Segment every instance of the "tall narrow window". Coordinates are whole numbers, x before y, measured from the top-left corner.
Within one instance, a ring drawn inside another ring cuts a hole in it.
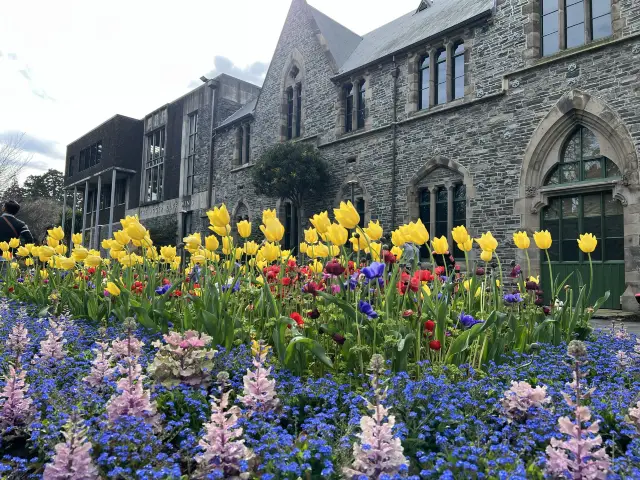
[[[566,44],[567,48],[579,46],[585,43],[585,7],[584,0],[567,0],[566,3],[565,14]]]
[[[163,180],[163,168],[165,152],[165,131],[163,127],[147,135],[147,143],[145,165],[145,182],[144,197],[147,202],[162,200]]]
[[[591,8],[592,24],[592,32],[593,40],[607,37],[612,34],[611,9],[611,4],[610,0],[592,0]]]
[[[458,226],[466,226],[466,186],[463,184],[459,184],[453,187],[453,224],[451,228],[452,229]],[[464,252],[463,252],[455,246],[454,251],[454,256],[457,258],[464,258]]]
[[[420,66],[420,97],[419,101],[420,109],[428,109],[430,101],[430,56],[426,56],[421,59]]]
[[[365,101],[365,97],[366,89],[365,80],[361,80],[359,83],[358,94],[358,102],[357,109],[358,107],[357,118],[357,129],[364,128],[365,124],[365,108],[366,106]]]
[[[453,98],[456,99],[464,97],[464,82],[465,71],[464,52],[465,54],[464,45],[462,42],[455,45],[453,60]]]
[[[301,127],[302,105],[302,86],[299,82],[296,86],[296,109],[295,136],[300,138],[301,132]]]
[[[68,162],[68,177],[72,177],[73,175],[73,171],[75,160],[75,156],[70,156]]]
[[[96,165],[97,149],[97,145],[95,144],[90,147],[90,161],[89,165],[92,166]]]
[[[442,104],[446,103],[447,98],[446,89],[446,85],[447,55],[446,50],[443,49],[438,51],[437,55],[436,66],[436,104]]]
[[[542,49],[542,55],[545,56],[551,55],[555,53],[559,50],[559,7],[559,0],[542,0],[541,12],[542,18],[541,27]]]
[[[186,169],[185,173],[186,179],[186,195],[190,195],[193,193],[194,169],[198,131],[197,133],[198,113],[195,112],[188,116],[188,139]]]
[[[347,84],[344,88],[345,115],[345,132],[351,132],[353,128],[353,84]]]
[[[244,146],[243,137],[243,131],[242,126],[239,126],[237,130],[237,140],[236,138],[238,153],[237,165],[242,165],[243,163],[243,150]]]
[[[449,231],[448,222],[448,188],[442,186],[437,189],[436,196],[436,211],[435,234],[436,237],[447,236]]]
[[[248,123],[245,127],[244,134],[245,135],[244,140],[245,154],[244,163],[246,164],[250,162],[250,137],[251,133],[249,124]]]
[[[297,210],[290,202],[286,202],[284,206],[285,214],[285,225],[284,248],[288,250],[293,249],[297,245],[298,237],[298,227]]]
[[[121,179],[123,180],[117,180],[116,182],[116,186],[115,201],[116,205],[121,205],[125,204],[126,194],[126,179]]]
[[[102,154],[102,141],[98,141],[96,144],[96,164],[98,164],[101,162]]]
[[[294,95],[293,88],[289,87],[287,90],[287,139],[293,139],[293,124],[294,102]]]
[[[84,149],[80,151],[79,158],[79,162],[78,169],[79,171],[83,171],[86,167],[85,162],[85,151]]]
[[[355,208],[358,213],[360,218],[359,225],[363,229],[365,225],[365,199],[362,197],[357,197],[356,200]]]

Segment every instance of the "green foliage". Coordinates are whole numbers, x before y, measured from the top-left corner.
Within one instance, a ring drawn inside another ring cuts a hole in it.
[[[253,167],[253,181],[256,193],[273,198],[282,198],[289,199],[295,206],[300,207],[304,196],[322,193],[326,188],[330,180],[328,165],[322,158],[318,150],[313,146],[300,142],[295,143],[287,142],[276,144],[264,152]]]

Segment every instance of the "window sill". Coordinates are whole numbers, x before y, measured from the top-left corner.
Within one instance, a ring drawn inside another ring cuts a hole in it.
[[[620,181],[622,177],[609,177],[611,178],[584,181],[546,186],[539,188],[539,193],[552,193],[568,191],[573,193],[574,192],[597,190],[603,187],[609,187],[613,186]]]
[[[611,46],[640,38],[640,32],[626,36],[617,38],[612,36],[585,44],[579,47],[563,50],[547,57],[542,57],[535,59],[531,65],[505,74],[504,78],[508,78],[533,70],[572,58],[580,55],[584,53],[589,53]]]
[[[230,173],[234,173],[242,171],[250,168],[254,166],[254,163],[249,163],[242,165],[233,167],[230,171]]]
[[[162,203],[164,201],[162,200],[157,200],[153,201],[144,201],[140,203],[140,207],[150,206]]]

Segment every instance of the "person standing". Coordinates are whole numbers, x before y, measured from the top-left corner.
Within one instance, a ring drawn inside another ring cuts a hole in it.
[[[35,241],[26,223],[15,217],[20,210],[20,206],[17,202],[10,200],[4,203],[2,210],[2,214],[0,217],[0,242],[6,241],[7,242],[13,238],[20,238],[23,244],[32,243]]]

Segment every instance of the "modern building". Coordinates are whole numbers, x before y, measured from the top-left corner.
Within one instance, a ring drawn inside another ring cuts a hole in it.
[[[193,200],[185,207],[167,196],[172,188],[181,199],[189,174],[164,175],[163,207],[140,206],[140,216],[152,225],[161,217],[179,218],[169,226],[176,231],[188,231],[189,211],[200,212],[210,204],[226,203],[234,217],[259,222],[261,210],[276,207],[283,222],[295,229],[296,211],[287,201],[260,197],[253,192],[250,168],[263,151],[279,141],[310,142],[320,150],[334,172],[334,185],[320,198],[309,198],[301,213],[304,218],[343,199],[353,199],[365,220],[379,219],[387,231],[404,222],[421,218],[433,236],[447,235],[455,225],[465,225],[474,236],[490,229],[499,240],[502,264],[527,262],[510,239],[515,230],[550,230],[555,240],[548,253],[555,272],[561,276],[576,271],[589,278],[588,258],[576,247],[578,234],[589,231],[597,236],[600,244],[593,254],[595,279],[594,298],[610,291],[605,307],[635,309],[634,293],[640,292],[640,184],[638,162],[640,139],[640,3],[629,0],[442,0],[417,2],[416,9],[363,36],[342,26],[302,0],[293,0],[262,88],[227,118],[213,125],[208,184],[200,184],[210,201]],[[548,289],[546,256],[531,248],[531,269],[542,274],[544,289]],[[145,118],[145,135],[156,127]],[[142,185],[141,198],[150,190]],[[577,284],[576,272],[568,283]]]

